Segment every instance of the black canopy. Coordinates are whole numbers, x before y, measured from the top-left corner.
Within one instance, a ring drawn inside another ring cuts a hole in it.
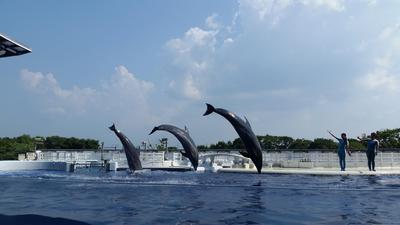
[[[24,54],[32,52],[31,51],[31,49],[21,44],[16,42],[5,36],[1,34],[0,35],[0,58],[3,57],[15,56]]]

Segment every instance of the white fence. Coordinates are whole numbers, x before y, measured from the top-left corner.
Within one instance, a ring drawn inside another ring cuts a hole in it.
[[[264,166],[291,167],[338,167],[338,157],[336,153],[316,150],[311,150],[307,152],[293,151],[289,151],[285,150],[280,152],[274,151],[263,151],[263,158]],[[62,151],[43,151],[37,153],[37,160],[41,161],[70,162],[80,162],[97,161],[99,162],[104,160],[118,162],[119,167],[127,167],[126,157],[123,150],[87,150],[83,151],[71,150],[66,150]],[[187,159],[178,152],[168,152],[147,150],[141,152],[140,156],[143,167],[156,167],[184,165],[188,163]],[[400,167],[400,151],[388,151],[386,152],[380,152],[376,157],[376,167]],[[351,157],[346,156],[346,167],[367,167],[367,158],[365,152],[354,152]],[[199,152],[200,156],[206,154],[215,154],[223,152],[229,154],[239,154],[238,150],[209,150]],[[18,157],[21,160],[25,159],[22,155]],[[28,160],[33,157],[29,154]]]

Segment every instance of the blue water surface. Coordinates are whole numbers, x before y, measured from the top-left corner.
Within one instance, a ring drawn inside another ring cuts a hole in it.
[[[10,221],[26,221],[21,224],[57,224],[55,218],[67,219],[89,224],[109,225],[136,224],[400,224],[400,176],[327,176],[215,173],[147,171],[131,174],[125,171],[113,172],[98,170],[81,169],[74,173],[42,171],[10,172],[0,172],[0,225]],[[34,223],[31,217],[20,217],[27,214],[48,218],[47,222]],[[72,224],[72,222],[67,222],[62,224]]]

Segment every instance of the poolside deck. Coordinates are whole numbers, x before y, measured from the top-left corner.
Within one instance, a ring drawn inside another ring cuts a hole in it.
[[[352,175],[363,176],[367,175],[368,176],[391,175],[400,175],[400,167],[390,167],[386,168],[376,168],[376,171],[369,171],[368,168],[350,168],[345,171],[340,171],[340,168],[307,168],[309,169],[301,168],[263,168],[262,171],[263,174],[291,174],[314,175],[335,175],[333,176],[341,175],[345,176]],[[223,173],[256,173],[258,172],[254,169],[227,168],[221,168],[216,172]]]

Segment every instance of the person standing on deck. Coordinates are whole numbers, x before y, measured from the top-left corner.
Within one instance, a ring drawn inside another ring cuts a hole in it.
[[[351,156],[351,153],[348,148],[349,148],[349,144],[346,133],[342,133],[341,136],[341,138],[336,137],[335,135],[330,132],[332,131],[328,131],[329,134],[333,137],[339,142],[338,147],[338,154],[341,171],[345,171],[346,164],[345,159],[346,155],[346,151],[348,155]]]
[[[367,144],[367,149],[366,153],[368,161],[368,165],[369,171],[375,171],[375,157],[378,153],[379,147],[379,141],[376,139],[378,138],[376,133],[375,132],[371,133],[371,134],[369,139],[362,139],[359,137],[357,137],[360,142],[366,142]]]

